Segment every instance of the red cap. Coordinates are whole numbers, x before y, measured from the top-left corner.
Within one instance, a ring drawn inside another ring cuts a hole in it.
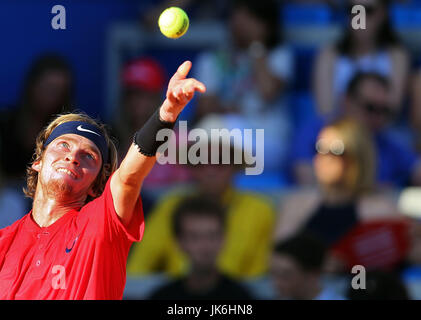
[[[123,87],[137,88],[149,91],[161,91],[165,85],[166,77],[166,73],[164,69],[157,61],[150,58],[142,58],[130,62],[124,67],[122,75]]]

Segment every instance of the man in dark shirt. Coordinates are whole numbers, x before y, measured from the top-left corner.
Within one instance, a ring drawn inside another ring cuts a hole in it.
[[[408,185],[421,185],[421,162],[413,147],[403,143],[392,132],[391,127],[397,116],[389,100],[389,94],[391,85],[386,78],[378,74],[369,72],[360,72],[355,75],[350,82],[343,100],[344,115],[352,117],[365,126],[372,134],[376,150],[376,182],[385,187],[402,187]],[[290,161],[294,178],[298,184],[307,185],[315,183],[312,167],[312,161],[315,151],[314,147],[319,133],[323,127],[329,123],[328,119],[316,118],[310,121],[297,130],[292,149]]]
[[[222,247],[224,238],[225,214],[225,210],[218,205],[214,200],[199,195],[194,197],[186,198],[177,208],[173,218],[173,228],[179,245],[188,257],[190,261],[190,270],[188,274],[165,285],[152,294],[150,300],[242,300],[251,298],[248,292],[238,283],[220,272],[216,266],[216,261]]]

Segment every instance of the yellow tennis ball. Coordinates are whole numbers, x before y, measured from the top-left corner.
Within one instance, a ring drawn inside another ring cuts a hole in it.
[[[164,10],[159,17],[158,24],[161,31],[166,37],[175,39],[183,36],[186,32],[189,26],[189,19],[186,13],[181,8],[175,7],[171,7]]]

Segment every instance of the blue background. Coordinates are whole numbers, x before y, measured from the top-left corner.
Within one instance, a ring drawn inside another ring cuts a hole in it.
[[[76,95],[76,103],[77,107],[94,116],[100,116],[104,114],[105,67],[105,43],[107,28],[109,24],[120,20],[137,19],[139,12],[139,1],[83,0],[59,1],[39,0],[0,0],[0,23],[1,37],[0,68],[1,72],[0,81],[0,108],[5,108],[15,103],[20,93],[22,86],[22,82],[31,63],[35,57],[47,51],[54,51],[68,59],[75,71]],[[66,30],[54,30],[51,25],[51,21],[55,15],[51,11],[52,7],[57,4],[65,6],[66,12]]]

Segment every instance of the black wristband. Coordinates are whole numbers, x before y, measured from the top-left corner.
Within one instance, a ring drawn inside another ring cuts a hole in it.
[[[167,122],[160,119],[159,112],[159,107],[156,112],[151,116],[141,129],[136,132],[134,136],[133,143],[137,146],[140,153],[147,156],[151,157],[156,155],[158,147],[167,141],[157,141],[157,133],[162,129],[173,129],[175,122]]]

